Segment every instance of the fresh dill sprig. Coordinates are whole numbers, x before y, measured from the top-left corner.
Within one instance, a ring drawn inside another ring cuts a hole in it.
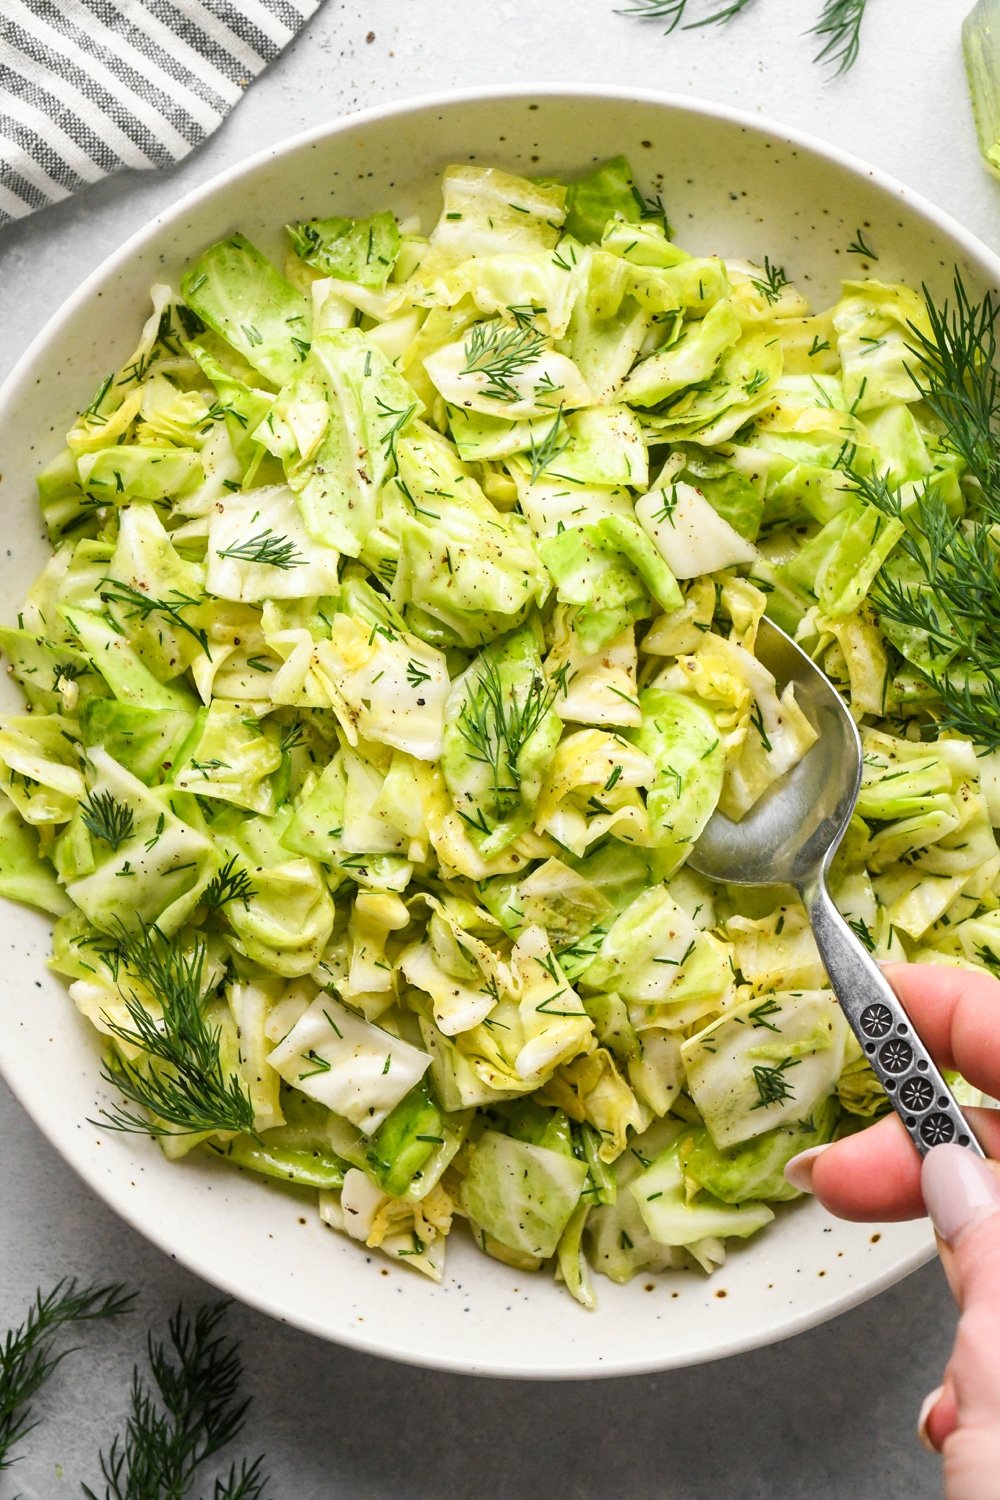
[[[859,54],[861,25],[865,14],[867,0],[825,0],[820,19],[812,31],[823,43],[815,61],[832,66],[835,77],[845,73],[853,66]]]
[[[1000,554],[993,539],[993,523],[984,517],[952,519],[941,496],[927,482],[920,487],[906,515],[910,522],[893,552],[906,566],[883,567],[872,586],[871,598],[881,621],[926,638],[926,662],[907,661],[907,667],[930,687],[941,703],[933,712],[941,727],[955,730],[986,751],[1000,748]],[[899,493],[882,475],[854,475],[858,494],[883,514],[904,518]]]
[[[878,261],[879,257],[873,248],[865,241],[862,229],[858,228],[855,232],[855,239],[847,246],[847,253],[863,256],[872,261]]]
[[[95,425],[105,425],[107,419],[100,414],[100,409],[115,377],[110,373],[103,380],[90,404],[81,414],[81,419],[88,420]]]
[[[975,947],[974,954],[977,961],[992,972],[996,977],[1000,978],[1000,957],[987,943]]]
[[[972,680],[956,681],[954,674],[938,674],[929,672],[924,674],[928,683],[947,704],[947,709],[939,721],[942,726],[953,729],[958,735],[973,742],[979,750],[988,753],[1000,748],[1000,678],[990,677],[975,685]]]
[[[870,927],[861,916],[856,918],[847,919],[847,924],[862,943],[869,953],[874,952],[875,944],[875,937]]]
[[[257,894],[257,889],[244,868],[239,865],[238,858],[234,854],[217,872],[200,896],[200,904],[216,911],[233,901],[239,900],[246,906],[251,898]]]
[[[398,471],[397,438],[402,430],[417,411],[418,403],[414,402],[403,408],[396,409],[391,407],[377,395],[375,401],[381,416],[387,419],[387,424],[378,440],[384,452],[388,471],[387,477],[393,477]]]
[[[305,726],[300,719],[281,726],[279,741],[279,749],[283,754],[287,754],[293,749],[303,744],[305,735]]]
[[[945,428],[943,443],[960,456],[979,488],[978,501],[991,519],[1000,523],[1000,370],[997,363],[997,327],[1000,305],[990,293],[974,304],[959,274],[955,273],[953,302],[935,303],[925,285],[923,292],[930,333],[911,326],[911,345],[920,365],[911,373],[929,409]]]
[[[146,594],[132,586],[114,578],[107,577],[102,580],[100,596],[105,603],[116,603],[121,606],[127,618],[138,618],[143,621],[153,615],[159,615],[170,620],[180,629],[193,637],[207,657],[211,659],[206,630],[185,620],[182,611],[189,608],[200,608],[205,601],[185,594],[178,590],[171,590],[169,599],[160,599]]]
[[[270,527],[244,542],[240,542],[219,551],[218,556],[270,566],[285,570],[304,565],[307,560],[287,536],[275,534]]]
[[[765,254],[764,263],[764,276],[760,278],[751,278],[751,283],[757,291],[761,293],[769,304],[776,302],[780,297],[783,289],[790,284],[783,267],[773,265]]]
[[[698,29],[705,26],[716,24],[722,24],[731,20],[752,4],[754,0],[730,0],[729,4],[703,18],[687,23],[684,29]]]
[[[462,708],[457,727],[467,745],[470,759],[487,765],[492,772],[494,794],[499,801],[517,795],[519,785],[518,758],[526,743],[539,727],[555,698],[555,688],[548,685],[540,675],[534,676],[522,697],[506,688],[495,666],[486,662],[481,671],[477,682]]]
[[[619,13],[625,15],[636,15],[645,20],[662,20],[666,22],[664,34],[669,36],[682,22],[689,0],[634,0],[633,4],[623,8]]]
[[[533,328],[535,318],[546,311],[546,307],[536,307],[532,302],[521,304],[508,304],[506,310],[519,328]]]
[[[750,1107],[754,1110],[787,1100],[794,1097],[794,1091],[785,1076],[786,1071],[799,1064],[800,1059],[786,1058],[777,1066],[757,1065],[753,1067],[753,1079],[758,1092],[758,1100]]]
[[[781,1013],[781,1005],[770,995],[748,1013],[753,1028],[763,1028],[775,1033],[780,1033],[781,1028],[768,1018]]]
[[[414,689],[431,680],[431,674],[416,660],[411,658],[407,661],[406,670],[407,683]]]
[[[530,479],[533,484],[540,476],[565,450],[569,443],[568,433],[564,435],[565,421],[561,407],[557,412],[551,425],[538,440],[532,435],[528,452],[530,468]]]
[[[668,35],[680,26],[684,29],[698,29],[707,25],[724,23],[732,19],[752,4],[754,0],[732,0],[719,10],[693,21],[685,21],[689,0],[634,0],[633,4],[620,11],[623,15],[637,15],[648,20],[663,20],[667,23],[664,34]]]
[[[533,327],[520,324],[511,328],[499,320],[474,324],[464,345],[465,361],[461,373],[478,373],[487,377],[482,394],[507,403],[519,399],[520,393],[512,383],[513,378],[537,360],[546,346],[546,339]]]
[[[229,404],[217,401],[207,410],[204,421],[208,423],[224,421],[226,417],[233,417],[244,430],[248,425],[248,416]],[[201,431],[207,431],[206,427]]]
[[[822,46],[814,61],[831,66],[835,77],[844,73],[854,64],[859,53],[861,26],[868,0],[825,0],[819,19],[810,32],[821,39]],[[621,9],[619,14],[635,16],[647,21],[664,21],[666,36],[677,29],[690,30],[729,22],[749,8],[754,0],[733,0],[708,14],[693,20],[687,20],[689,0],[632,0],[631,4]]]
[[[965,469],[966,512],[955,518],[930,479],[918,486],[905,509],[900,492],[889,479],[874,472],[852,476],[861,499],[882,513],[903,522],[905,528],[890,560],[873,583],[870,596],[883,625],[924,642],[924,651],[909,650],[906,666],[940,701],[927,707],[940,726],[956,731],[987,752],[1000,748],[1000,556],[995,529],[1000,519],[1000,374],[996,366],[998,305],[988,296],[975,304],[956,275],[954,300],[938,306],[924,287],[930,333],[911,327],[911,345],[916,359],[910,373],[926,405],[945,429],[940,442],[958,456]]]
[[[38,1291],[23,1323],[7,1331],[0,1346],[0,1471],[12,1465],[11,1449],[36,1426],[30,1403],[71,1349],[53,1350],[53,1340],[63,1327],[120,1315],[129,1309],[134,1294],[126,1293],[122,1284],[80,1287],[75,1278],[61,1280],[45,1295]]]
[[[180,1306],[168,1322],[168,1340],[158,1342],[150,1334],[147,1345],[152,1382],[133,1369],[130,1412],[124,1436],[117,1436],[99,1458],[104,1488],[100,1493],[83,1484],[86,1500],[184,1500],[206,1462],[240,1435],[245,1425],[250,1400],[239,1393],[243,1372],[238,1343],[223,1337],[219,1327],[228,1305],[227,1301],[200,1308],[192,1320]],[[227,1477],[215,1479],[213,1500],[262,1500],[269,1480],[262,1472],[263,1457],[231,1466]]]
[[[672,238],[672,232],[668,217],[667,210],[661,194],[656,193],[646,196],[634,187],[634,194],[640,214],[641,220],[659,224],[667,238]]]
[[[187,948],[167,937],[152,923],[133,930],[120,926],[116,945],[121,962],[139,980],[163,1012],[159,1021],[142,1003],[135,991],[125,989],[121,975],[117,983],[131,1023],[126,1025],[105,1014],[103,1021],[110,1035],[145,1054],[132,1061],[118,1053],[106,1056],[101,1077],[144,1113],[120,1105],[101,1110],[99,1124],[118,1131],[161,1136],[218,1132],[253,1133],[254,1107],[238,1076],[225,1070],[220,1053],[220,1031],[209,1024],[203,1012],[212,992],[205,979],[206,943],[198,937]]]
[[[234,1464],[225,1478],[216,1478],[211,1500],[263,1500],[268,1482],[268,1477],[261,1471],[264,1459],[262,1454],[251,1463],[243,1459],[238,1470]]]
[[[87,664],[68,662],[58,663],[53,671],[53,679],[52,690],[57,692],[63,682],[72,682],[91,669]]]
[[[120,801],[110,792],[91,792],[80,807],[81,820],[92,836],[108,844],[113,852],[132,835],[134,823],[133,810],[126,804]]]

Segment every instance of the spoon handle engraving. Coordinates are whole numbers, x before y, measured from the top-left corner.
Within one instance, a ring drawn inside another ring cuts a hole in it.
[[[882,1085],[921,1157],[935,1145],[951,1142],[964,1146],[981,1158],[985,1155],[970,1125],[881,970],[834,905],[821,876],[802,893],[818,948],[834,991],[865,1056]]]

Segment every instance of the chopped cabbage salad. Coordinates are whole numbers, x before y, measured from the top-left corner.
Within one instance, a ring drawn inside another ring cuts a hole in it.
[[[313,1189],[324,1222],[438,1280],[450,1232],[464,1219],[478,1248],[521,1271],[548,1265],[582,1304],[593,1305],[592,1270],[623,1283],[638,1272],[721,1265],[730,1242],[755,1235],[795,1193],[782,1174],[791,1155],[866,1124],[888,1104],[842,1018],[794,894],[712,885],[684,861],[715,807],[738,819],[813,743],[813,727],[753,654],[763,612],[795,635],[845,694],[865,736],[864,787],[831,882],[840,909],[876,956],[996,967],[1000,946],[997,756],[938,724],[932,687],[911,667],[929,640],[881,618],[872,591],[879,576],[913,584],[911,502],[936,495],[956,517],[968,500],[962,466],[914,373],[913,332],[928,332],[926,304],[906,286],[849,280],[834,305],[816,313],[779,267],[686,253],[618,158],[580,182],[533,181],[475,165],[445,171],[442,214],[428,232],[391,214],[296,222],[274,258],[237,232],[206,249],[174,286],[158,285],[134,354],[104,380],[38,483],[53,554],[0,643],[27,705],[0,719],[0,891],[55,917],[52,965],[106,1045],[97,1124],[151,1134],[170,1158],[206,1151],[242,1170]],[[893,485],[898,513],[880,512],[857,488],[863,473]]]

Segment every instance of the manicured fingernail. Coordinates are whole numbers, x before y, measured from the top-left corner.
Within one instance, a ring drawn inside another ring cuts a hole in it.
[[[918,1418],[917,1429],[918,1438],[924,1447],[932,1453],[937,1453],[937,1449],[931,1440],[928,1429],[929,1419],[943,1394],[944,1386],[939,1386],[926,1396],[922,1404]]]
[[[817,1157],[827,1150],[830,1143],[825,1143],[804,1150],[789,1160],[784,1169],[786,1180],[799,1191],[806,1193],[813,1192],[812,1179],[813,1167]]]
[[[921,1173],[921,1185],[925,1206],[939,1235],[951,1245],[977,1224],[1000,1209],[1000,1182],[989,1165],[965,1148],[952,1143],[933,1147],[924,1160]]]

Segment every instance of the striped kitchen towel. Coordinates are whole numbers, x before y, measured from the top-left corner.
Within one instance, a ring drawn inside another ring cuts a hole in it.
[[[322,0],[0,0],[0,225],[40,209],[121,168],[152,168],[177,162],[215,129],[259,72],[278,56]]]

